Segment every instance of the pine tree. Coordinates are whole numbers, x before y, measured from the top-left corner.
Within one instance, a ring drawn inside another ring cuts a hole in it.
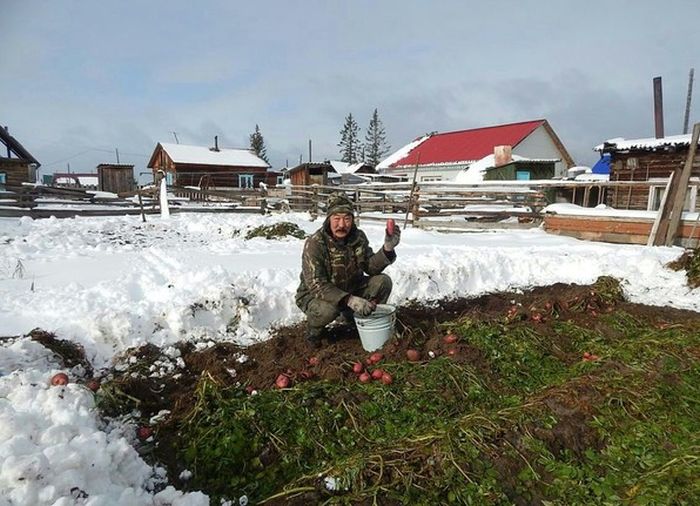
[[[345,118],[345,123],[343,129],[340,131],[341,139],[338,145],[340,147],[341,161],[348,163],[356,163],[360,157],[361,147],[359,137],[359,127],[356,122],[351,113]]]
[[[267,157],[265,144],[263,136],[259,128],[258,123],[255,126],[255,132],[250,135],[250,147],[256,155],[262,159],[269,164],[269,161]]]
[[[365,154],[365,162],[374,167],[389,153],[390,147],[386,141],[386,134],[382,122],[379,117],[377,108],[375,108],[366,133],[364,150]]]

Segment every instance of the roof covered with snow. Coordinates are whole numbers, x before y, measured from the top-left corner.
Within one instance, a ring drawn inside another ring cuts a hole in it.
[[[363,162],[359,162],[352,164],[346,162],[331,160],[329,162],[334,169],[338,174],[353,174],[366,164]]]
[[[379,166],[394,167],[401,167],[418,165],[440,165],[472,162],[476,160],[480,160],[493,152],[495,146],[500,145],[516,146],[547,120],[538,120],[442,133],[430,135],[401,149],[391,156],[392,160],[387,163],[388,159],[382,162]],[[394,156],[401,152],[404,156]]]
[[[217,151],[211,149],[207,147],[167,143],[158,143],[171,159],[174,163],[243,167],[268,168],[269,164],[257,156],[251,151],[247,149],[221,148]],[[148,166],[153,166],[150,162]]]
[[[668,136],[661,138],[645,138],[633,139],[615,138],[607,140],[603,143],[596,146],[593,150],[600,151],[650,150],[651,151],[660,148],[671,146],[681,146],[690,145],[691,139],[691,134]]]
[[[494,154],[490,154],[471,164],[467,168],[460,171],[455,178],[455,182],[460,183],[472,183],[484,181],[483,180],[484,173],[488,170],[495,167],[495,158]],[[561,160],[557,159],[532,159],[516,155],[512,155],[512,159],[510,163],[516,162],[517,163],[555,163]]]

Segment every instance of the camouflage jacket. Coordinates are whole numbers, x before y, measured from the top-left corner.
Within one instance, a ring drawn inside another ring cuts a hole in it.
[[[328,219],[321,228],[306,240],[302,258],[302,270],[296,296],[296,303],[303,310],[311,299],[316,298],[337,306],[345,296],[352,293],[360,287],[366,274],[375,275],[380,273],[396,259],[395,252],[385,253],[383,248],[375,254],[370,247],[366,235],[353,224],[352,228],[346,240],[342,242],[334,240],[331,234]]]

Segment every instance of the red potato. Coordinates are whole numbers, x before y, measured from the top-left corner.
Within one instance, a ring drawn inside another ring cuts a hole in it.
[[[320,362],[319,358],[315,356],[313,356],[308,359],[308,361],[309,365],[313,367],[313,366],[317,366]]]
[[[153,435],[153,429],[150,427],[146,426],[142,426],[137,429],[137,435],[139,439],[144,440],[145,440],[149,438]]]
[[[356,374],[360,374],[362,373],[364,369],[364,365],[362,363],[358,362],[356,362],[353,366],[353,372]]]
[[[368,383],[372,380],[371,376],[366,372],[361,373],[358,378],[361,383]]]
[[[375,364],[379,362],[384,358],[382,353],[378,352],[375,352],[370,355],[370,360],[371,360],[373,364]]]
[[[420,360],[420,354],[417,350],[413,349],[408,349],[406,352],[407,359],[412,362],[415,362]]]
[[[583,358],[585,359],[589,359],[591,358],[591,354],[587,351],[583,353]]]
[[[280,389],[288,388],[290,383],[290,381],[289,377],[284,374],[280,374],[276,379],[275,384],[276,387]]]
[[[543,318],[541,314],[536,312],[531,315],[531,320],[536,323],[541,323],[543,320]]]
[[[394,235],[395,224],[395,220],[391,218],[387,220],[386,225],[386,233],[390,236]]]
[[[96,392],[100,389],[100,383],[99,381],[95,379],[91,379],[86,383],[86,387],[91,390],[91,391]]]
[[[553,307],[551,301],[550,303],[549,301],[544,304],[544,309],[548,311],[550,311],[552,308]]]
[[[255,390],[255,388],[251,385],[247,385],[249,386],[246,386],[245,390],[247,394],[252,395]]]
[[[600,357],[598,355],[592,354],[590,355],[590,359],[591,361],[595,361],[599,360]]]
[[[458,351],[458,350],[454,348],[450,348],[447,353],[449,356],[453,356],[457,355]]]
[[[392,383],[393,382],[393,378],[389,373],[385,372],[384,372],[381,377],[381,382],[386,385],[388,385]]]
[[[458,340],[458,336],[453,333],[450,333],[443,337],[443,342],[446,344],[453,344]]]
[[[56,374],[52,377],[50,381],[51,385],[56,386],[60,386],[67,385],[69,382],[69,378],[66,374],[61,372]]]
[[[380,369],[376,369],[372,371],[371,375],[372,379],[378,380],[382,378],[382,376],[384,373],[384,371]]]

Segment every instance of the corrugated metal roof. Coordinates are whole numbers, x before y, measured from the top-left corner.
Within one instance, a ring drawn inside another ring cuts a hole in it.
[[[205,147],[179,144],[165,143],[159,143],[174,163],[228,166],[253,167],[267,168],[270,165],[257,156],[250,150],[244,149],[220,148],[218,152]]]
[[[600,151],[623,151],[632,149],[643,150],[652,150],[660,147],[682,145],[690,145],[691,139],[691,134],[668,136],[661,138],[648,138],[632,139],[616,138],[610,139],[601,144],[597,145],[593,150]]]
[[[397,160],[388,166],[394,167],[411,166],[417,163],[421,166],[426,165],[461,163],[475,160],[479,160],[493,152],[495,145],[509,145],[514,147],[545,122],[545,120],[530,121],[466,130],[434,134],[417,143],[404,157]]]

